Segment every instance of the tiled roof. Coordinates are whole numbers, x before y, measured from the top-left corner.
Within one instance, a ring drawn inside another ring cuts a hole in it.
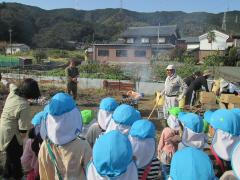
[[[107,44],[93,44],[96,46],[106,46],[104,47],[111,46],[119,46],[124,47],[122,46],[129,47],[149,47],[154,48],[167,49],[171,49],[175,47],[175,45],[169,44],[125,44],[113,43],[109,44],[111,43]]]
[[[199,42],[199,37],[184,37],[179,40],[185,40],[186,43],[199,43],[200,41]]]
[[[152,26],[134,27],[130,27],[120,35],[122,35],[122,37],[137,37],[142,36],[149,37],[158,36],[159,33],[159,36],[166,36],[177,35],[176,33],[177,29],[177,25],[170,25],[166,26]]]

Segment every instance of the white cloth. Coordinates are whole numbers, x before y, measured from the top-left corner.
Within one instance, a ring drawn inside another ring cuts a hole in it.
[[[97,171],[93,163],[94,162],[91,162],[88,167],[87,170],[87,179],[90,180],[108,180],[112,179],[117,180],[138,180],[138,173],[137,168],[134,162],[131,162],[128,166],[127,171],[121,175],[120,176],[111,178],[107,177],[102,177]]]
[[[234,172],[239,179],[240,179],[240,143],[238,143],[236,147],[235,145],[235,147],[232,154],[232,160],[231,158],[232,163],[232,167],[234,171]]]
[[[174,130],[179,130],[180,126],[179,123],[178,118],[173,115],[169,115],[168,120],[167,118],[167,123],[170,128]]]
[[[138,168],[142,168],[148,165],[152,160],[155,154],[156,150],[156,146],[155,139],[151,138],[144,139],[140,139],[136,137],[133,137],[129,135],[128,137],[130,141],[132,146],[133,154],[135,156],[136,160],[135,160],[137,167]]]
[[[173,107],[178,107],[178,102],[177,97],[169,97],[165,96],[164,106],[163,107],[164,119],[167,119],[169,115],[168,112],[169,109]]]
[[[106,130],[111,120],[112,116],[112,112],[110,112],[100,109],[98,113],[98,120],[97,118],[99,126],[104,130]]]
[[[223,130],[218,129],[215,133],[212,141],[212,145],[214,150],[218,156],[222,159],[227,160],[225,161],[230,161],[231,159],[231,154],[233,150],[235,144],[240,141],[240,136],[234,136],[230,134],[227,132],[221,131]]]
[[[62,114],[64,115],[57,116],[53,116],[49,114],[48,115],[46,119],[46,123],[47,135],[49,138],[54,144],[61,145],[65,144],[73,140],[81,133],[82,127],[82,121],[80,112],[78,108],[74,108],[72,111]]]
[[[185,127],[184,128],[182,138],[182,143],[186,146],[194,147],[199,148],[203,148],[205,144],[207,141],[207,135],[203,133],[197,133],[192,131],[192,130]]]
[[[106,133],[113,130],[117,130],[124,134],[128,134],[130,130],[131,127],[129,126],[124,125],[116,123],[112,118],[109,124],[107,130],[106,128]]]

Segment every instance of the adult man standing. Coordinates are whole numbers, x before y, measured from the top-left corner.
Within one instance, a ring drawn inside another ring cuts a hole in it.
[[[165,85],[164,90],[160,93],[165,96],[165,100],[163,108],[164,118],[167,119],[168,117],[168,110],[169,108],[178,106],[178,102],[183,98],[186,93],[187,87],[186,83],[182,80],[182,78],[177,75],[176,76],[176,71],[173,65],[168,65],[166,69],[167,73],[167,77],[165,81]]]
[[[186,95],[186,105],[192,105],[190,106],[194,105],[194,101],[196,100],[196,92],[202,88],[202,86],[205,88],[206,92],[209,92],[207,80],[210,75],[210,72],[207,70],[206,69],[203,73],[203,75],[196,78],[190,85],[187,90]]]
[[[72,94],[73,97],[76,101],[77,95],[77,79],[79,75],[79,73],[78,68],[77,68],[74,60],[70,58],[69,65],[65,70],[66,77],[67,79],[67,90],[68,94]]]

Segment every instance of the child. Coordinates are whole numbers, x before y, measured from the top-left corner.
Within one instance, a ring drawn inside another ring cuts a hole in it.
[[[131,143],[135,160],[138,170],[138,180],[155,179],[159,179],[160,165],[160,163],[156,156],[156,142],[155,135],[156,137],[155,127],[151,121],[143,119],[135,122],[132,126],[129,133],[129,139]]]
[[[240,122],[239,120],[240,116],[236,113],[230,110],[224,109],[219,109],[212,113],[211,117],[206,119],[211,126],[214,130],[213,134],[214,133],[211,145],[210,150],[211,155],[214,157],[214,160],[218,166],[221,171],[216,172],[216,176],[220,177],[226,170],[230,170],[231,168],[230,162],[231,158],[231,154],[234,147],[236,143],[240,141]]]
[[[27,180],[32,180],[39,179],[39,173],[38,158],[37,160],[39,150],[42,142],[42,140],[40,136],[39,126],[41,121],[43,117],[44,111],[37,113],[32,120],[32,124],[35,126],[29,131],[28,137],[29,135],[29,139],[27,139],[24,149],[23,154],[21,158],[21,163],[23,168],[26,173],[27,171]]]
[[[126,104],[122,104],[116,108],[113,114],[112,119],[110,122],[108,127],[106,131],[107,132],[114,130],[118,130],[122,133],[124,134],[128,134],[131,127],[134,122],[141,119],[141,116],[139,111],[135,110],[132,106]]]
[[[81,136],[84,137],[85,137],[87,133],[89,128],[92,124],[96,122],[96,120],[94,118],[94,114],[92,110],[85,110],[81,111],[81,113],[83,121],[83,126]]]
[[[181,149],[188,146],[195,147],[201,149],[206,145],[207,139],[207,134],[206,136],[203,132],[203,128],[204,124],[202,119],[199,115],[192,113],[180,113],[178,117],[183,126],[183,129],[182,140],[180,144],[179,142],[178,149]]]
[[[207,155],[202,151],[196,148],[192,147],[187,147],[183,149],[176,152],[173,157],[171,162],[170,177],[169,179],[176,180],[215,180],[215,177],[212,164],[211,161]]]
[[[82,117],[79,109],[76,105],[76,103],[71,96],[65,93],[58,93],[54,95],[47,106],[46,110],[48,114],[44,123],[46,131],[47,138],[43,142],[40,149],[38,158],[39,162],[39,173],[41,179],[79,179],[84,180],[86,179],[85,170],[89,161],[91,157],[91,147],[85,139],[78,137],[82,129]]]
[[[86,133],[86,138],[92,148],[95,143],[96,139],[102,134],[105,132],[109,124],[112,117],[113,111],[117,108],[118,104],[116,100],[114,98],[108,97],[101,100],[98,113],[97,122],[92,124],[89,128],[87,134]]]
[[[118,180],[138,180],[137,168],[133,160],[133,154],[131,144],[127,137],[118,131],[115,130],[107,133],[98,138],[93,148],[93,156],[92,160],[88,166],[87,171],[87,180],[107,180],[111,179]]]

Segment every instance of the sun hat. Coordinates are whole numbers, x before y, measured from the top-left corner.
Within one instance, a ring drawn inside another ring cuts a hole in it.
[[[132,157],[133,157],[132,149],[131,144],[127,137],[118,131],[114,130],[103,135],[97,140],[93,148],[93,159],[90,163],[87,169],[87,179],[91,180],[102,179],[109,179],[113,178],[119,180],[130,179],[137,180],[137,169]]]
[[[210,180],[214,180],[215,176],[213,166],[211,161],[207,154],[203,152],[203,151],[193,147],[187,147],[180,150],[178,150],[174,155],[171,162],[170,171],[170,179],[175,180],[196,180],[194,179],[201,180],[206,180],[206,179]]]

